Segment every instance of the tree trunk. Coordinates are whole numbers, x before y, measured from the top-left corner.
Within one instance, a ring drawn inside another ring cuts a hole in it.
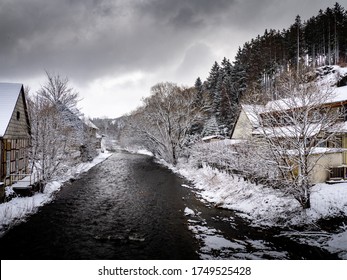
[[[172,163],[175,167],[177,164],[177,159],[176,150],[174,146],[172,149],[172,159],[173,161]]]
[[[305,209],[309,209],[311,207],[310,200],[310,196],[311,195],[307,194],[305,196],[301,198],[301,204],[304,210]]]
[[[309,209],[311,207],[310,198],[310,194],[309,185],[306,185],[306,184],[301,187],[301,191],[296,198],[300,204],[303,208],[304,209]]]

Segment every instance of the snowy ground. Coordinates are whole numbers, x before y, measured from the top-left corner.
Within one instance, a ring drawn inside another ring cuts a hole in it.
[[[242,259],[240,260],[248,259],[252,260],[267,259],[290,259],[287,251],[278,251],[278,249],[274,248],[272,244],[264,240],[254,240],[247,238],[244,240],[236,239],[230,240],[225,237],[221,231],[211,227],[201,216],[201,213],[186,207],[184,211],[184,214],[189,217],[188,222],[188,227],[190,231],[192,231],[196,238],[202,244],[199,253],[201,259],[209,260],[218,259]],[[233,216],[228,218],[222,218],[227,222],[237,231],[237,226],[234,222]],[[220,219],[220,217],[216,217],[216,221]]]
[[[94,166],[100,163],[105,160],[113,154],[107,152],[101,153],[90,162],[86,163],[81,163],[76,166],[72,168],[62,177],[57,180],[51,182],[47,184],[45,188],[43,193],[37,193],[30,197],[18,197],[14,198],[8,202],[0,204],[0,236],[11,226],[17,222],[23,220],[29,215],[36,212],[39,207],[45,204],[50,202],[54,198],[54,194],[59,191],[63,184],[65,182],[72,178],[76,178],[80,174],[86,172]]]
[[[194,189],[202,200],[213,204],[219,207],[238,211],[242,217],[250,220],[254,226],[273,226],[288,227],[304,225],[313,225],[320,219],[328,219],[340,216],[347,216],[347,183],[331,185],[325,184],[317,184],[312,188],[311,201],[311,208],[307,210],[302,210],[298,202],[292,197],[284,194],[280,191],[260,185],[256,185],[245,181],[239,177],[230,175],[211,168],[207,166],[199,169],[193,168],[186,162],[181,162],[175,167],[161,161],[160,162],[179,174],[191,181]],[[342,225],[339,230],[332,232],[323,232],[319,230],[315,232],[310,231],[304,232],[283,232],[283,235],[288,236],[299,243],[306,244],[323,248],[333,253],[338,253],[339,257],[343,259],[347,259],[347,226]],[[245,244],[224,239],[220,233],[215,232],[211,234],[214,229],[204,228],[205,232],[194,224],[189,227],[196,235],[197,239],[201,240],[206,246],[203,248],[206,252],[216,250],[217,245],[224,248],[232,247],[235,252],[235,246],[238,246],[241,255],[244,256],[241,249]],[[192,215],[192,210],[186,208],[185,215]],[[285,252],[278,252],[281,258],[285,258]],[[247,258],[258,258],[259,256],[247,256]],[[201,256],[207,258],[208,254]]]
[[[179,165],[178,168],[171,168],[176,172],[193,182],[202,199],[212,203],[217,206],[242,212],[244,216],[251,220],[258,225],[271,226],[276,225],[287,226],[313,223],[320,219],[326,219],[342,215],[347,216],[347,183],[342,183],[333,185],[323,184],[317,184],[312,188],[311,201],[311,208],[305,211],[302,210],[298,202],[292,197],[286,195],[280,191],[261,185],[252,184],[237,176],[232,176],[206,166],[204,168],[196,169],[186,166]]]

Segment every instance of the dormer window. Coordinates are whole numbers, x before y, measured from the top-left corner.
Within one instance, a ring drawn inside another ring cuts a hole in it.
[[[21,112],[17,111],[16,118],[18,120],[20,120],[20,113]]]

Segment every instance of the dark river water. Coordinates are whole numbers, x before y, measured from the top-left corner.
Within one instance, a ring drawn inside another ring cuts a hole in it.
[[[215,258],[246,259],[250,258],[273,259],[336,259],[337,256],[319,248],[301,244],[281,235],[278,229],[263,229],[251,227],[247,222],[230,211],[216,208],[202,203],[189,188],[181,187],[187,182],[155,162],[150,157],[122,152],[118,152],[73,182],[66,184],[56,196],[53,202],[42,207],[26,221],[10,229],[0,240],[0,259],[184,259]],[[186,207],[196,212],[193,216],[185,216]]]

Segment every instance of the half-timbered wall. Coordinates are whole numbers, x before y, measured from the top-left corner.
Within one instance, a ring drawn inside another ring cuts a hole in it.
[[[28,173],[28,158],[30,143],[30,131],[26,109],[25,100],[23,91],[20,91],[17,101],[4,135],[0,139],[0,181],[5,183],[5,185],[9,185],[14,181],[21,179]]]
[[[16,180],[20,179],[25,176],[20,176],[28,173],[27,166],[28,168],[28,159],[29,139],[25,139],[3,139],[2,142],[1,159],[1,181],[4,181],[6,178],[6,184],[10,184],[10,180]]]

